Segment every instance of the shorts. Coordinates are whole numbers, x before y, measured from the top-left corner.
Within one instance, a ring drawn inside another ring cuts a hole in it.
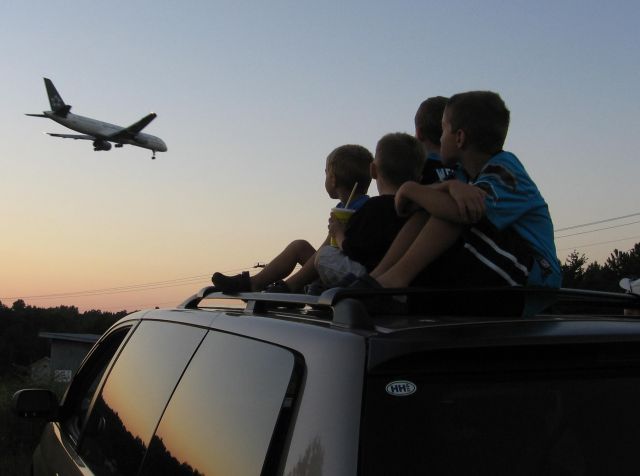
[[[541,301],[535,295],[531,298],[524,293],[505,293],[489,291],[471,293],[464,295],[463,288],[510,287],[526,287],[532,268],[536,271],[534,256],[528,244],[512,230],[496,230],[485,220],[479,224],[466,229],[456,243],[422,271],[412,282],[412,286],[435,288],[455,288],[459,290],[458,294],[453,294],[446,300],[435,303],[419,297],[413,300],[414,308],[427,309],[435,313],[449,313],[457,315],[500,316],[533,315],[547,307],[552,301],[545,299]]]
[[[338,248],[331,246],[323,246],[318,250],[315,260],[315,267],[320,279],[324,285],[329,286],[335,285],[343,280],[350,274],[357,277],[364,276],[367,272],[366,268],[360,263],[348,257]]]

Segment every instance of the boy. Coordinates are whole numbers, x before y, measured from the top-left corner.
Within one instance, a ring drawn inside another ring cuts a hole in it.
[[[416,138],[423,144],[426,154],[426,158],[420,183],[424,185],[434,184],[455,178],[455,170],[443,164],[441,158],[440,153],[442,130],[442,119],[448,98],[437,96],[429,98],[421,103],[414,117],[415,131]],[[402,256],[406,248],[404,243],[412,241],[428,219],[428,214],[425,212],[412,214],[400,231],[394,243],[380,263],[380,269],[386,269]]]
[[[442,117],[447,102],[447,98],[440,96],[436,96],[427,99],[421,103],[414,117],[415,131],[415,137],[423,144],[427,155],[420,183],[425,184],[438,183],[455,177],[454,170],[443,165],[440,156],[440,140],[442,132]]]
[[[509,111],[498,94],[486,91],[474,91],[455,95],[448,100],[442,122],[441,154],[444,165],[451,166],[457,163],[459,180],[452,180],[428,187],[410,182],[403,185],[396,194],[396,210],[405,214],[411,206],[419,206],[431,216],[412,238],[393,244],[395,259],[383,261],[371,274],[358,282],[360,286],[405,287],[416,280],[420,284],[487,286],[498,285],[531,285],[555,288],[560,286],[561,272],[553,238],[553,227],[547,204],[515,155],[502,150],[509,123]]]
[[[226,293],[258,291],[268,288],[273,292],[297,292],[318,277],[314,267],[315,248],[305,240],[296,240],[291,243],[259,272],[251,277],[247,271],[230,277],[217,272],[211,277],[215,287]],[[369,198],[366,194],[371,181],[370,165],[373,160],[371,153],[364,147],[357,145],[343,145],[332,151],[326,159],[325,178],[325,188],[331,199],[341,200],[337,207],[344,207],[356,183],[357,185],[354,196],[349,204],[349,208],[358,210]],[[298,263],[303,266],[298,272],[287,278]],[[323,244],[329,244],[329,236]]]
[[[331,217],[329,225],[330,235],[334,237],[338,247],[324,246],[316,253],[315,266],[323,285],[330,287],[337,285],[348,276],[362,276],[374,269],[386,252],[397,234],[404,224],[405,218],[397,215],[395,209],[394,196],[399,187],[405,182],[419,180],[424,166],[424,150],[421,144],[416,138],[404,133],[386,134],[378,141],[375,152],[375,157],[371,166],[371,177],[376,180],[379,196],[371,198],[355,213],[345,225]]]

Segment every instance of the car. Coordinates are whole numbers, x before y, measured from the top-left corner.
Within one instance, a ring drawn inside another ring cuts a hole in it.
[[[25,389],[14,395],[15,411],[23,417],[49,419],[33,458],[32,475],[417,475],[569,475],[638,474],[640,463],[640,321],[622,310],[640,308],[640,296],[633,294],[518,288],[360,290],[335,288],[316,296],[261,292],[226,295],[206,287],[175,308],[138,311],[118,321],[96,343],[72,380],[60,404],[49,390]],[[509,311],[509,303],[542,298],[556,300],[549,310],[526,319]]]

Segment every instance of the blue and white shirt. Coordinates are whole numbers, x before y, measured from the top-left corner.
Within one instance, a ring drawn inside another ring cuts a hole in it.
[[[531,285],[559,287],[561,283],[561,269],[556,253],[553,226],[547,203],[517,157],[511,153],[503,151],[490,158],[475,179],[470,179],[460,166],[457,176],[463,181],[477,186],[487,192],[485,220],[471,227],[467,248],[490,267],[497,266],[496,272],[506,274],[505,280],[511,284],[523,284],[518,276],[521,272],[525,283]],[[527,258],[527,254],[533,255]]]

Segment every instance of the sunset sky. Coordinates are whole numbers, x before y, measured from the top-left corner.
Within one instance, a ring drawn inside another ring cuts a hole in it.
[[[477,89],[499,91],[511,111],[512,123],[505,148],[519,156],[549,204],[555,224],[559,258],[575,249],[602,263],[614,248],[627,250],[640,240],[640,206],[636,189],[640,170],[640,3],[631,1],[401,1],[253,2],[222,1],[2,2],[0,40],[3,60],[0,159],[0,301],[10,306],[18,297],[35,306],[73,305],[112,311],[176,305],[205,285],[214,271],[238,272],[271,258],[292,239],[304,238],[317,245],[325,236],[329,209],[335,204],[324,192],[324,157],[339,144],[358,143],[372,150],[382,134],[399,131],[413,133],[413,117],[418,104],[427,97]],[[73,112],[127,127],[151,111],[159,115],[144,131],[161,137],[170,149],[152,161],[150,150],[129,147],[94,153],[90,142],[53,138],[42,132],[71,133],[52,121],[23,115],[50,109],[42,78],[50,77]],[[562,231],[567,227],[628,216],[587,227]]]

